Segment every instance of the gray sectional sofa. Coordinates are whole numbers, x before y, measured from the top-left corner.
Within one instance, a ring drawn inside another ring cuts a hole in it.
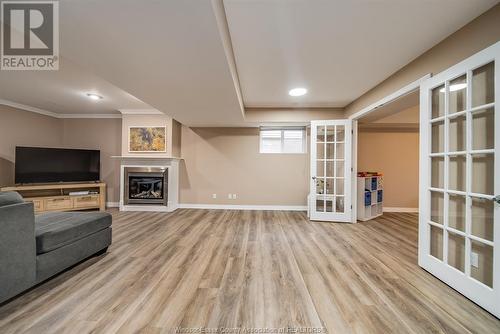
[[[111,227],[112,219],[110,213],[100,212],[59,212],[34,215],[33,203],[27,202],[16,192],[5,192],[0,194],[0,303],[5,301],[77,263],[93,255],[105,253],[111,242]]]

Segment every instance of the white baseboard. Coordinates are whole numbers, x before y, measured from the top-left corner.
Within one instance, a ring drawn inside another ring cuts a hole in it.
[[[383,207],[383,212],[392,212],[411,213],[418,213],[419,209],[418,208],[414,208],[396,207]]]
[[[118,208],[119,206],[119,202],[107,202],[106,205],[106,207],[111,208]]]
[[[282,211],[307,211],[307,206],[298,206],[276,205],[238,205],[216,204],[195,204],[183,203],[179,204],[179,208],[194,209],[209,209],[232,210],[259,210]]]

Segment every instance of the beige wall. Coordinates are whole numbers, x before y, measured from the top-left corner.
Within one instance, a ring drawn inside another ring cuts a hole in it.
[[[259,128],[190,128],[183,126],[182,131],[182,155],[185,160],[181,163],[180,174],[180,202],[194,204],[229,204],[252,205],[288,205],[305,206],[308,192],[309,159],[307,154],[259,154]],[[237,199],[231,200],[227,198],[228,193],[237,194]],[[212,198],[213,193],[217,193],[217,199]]]
[[[111,159],[111,155],[120,155],[121,149],[121,119],[59,119],[30,112],[4,106],[0,106],[0,186],[14,185],[15,146],[56,147],[91,149],[101,149],[101,179],[108,184],[107,201],[114,202],[119,201],[119,164],[116,159]]]
[[[107,184],[107,202],[119,202],[120,169],[120,163],[119,159],[112,159],[111,156],[116,156],[120,155],[121,149],[121,119],[63,119],[63,145],[68,148],[91,149],[97,149],[101,151],[101,180]]]
[[[15,150],[16,145],[17,146],[62,147],[62,123],[59,119],[30,112],[16,109],[0,105],[0,186],[5,186],[14,184],[14,172]]]
[[[377,171],[383,173],[384,177],[384,207],[418,208],[418,182],[419,172],[418,168],[419,160],[419,137],[418,132],[382,132],[360,131],[358,137],[358,171]]]
[[[476,53],[500,40],[500,3],[483,14],[417,58],[375,87],[347,106],[345,114],[350,115],[377,101],[429,73],[438,73]]]
[[[181,150],[182,142],[182,124],[175,120],[172,120],[172,139],[171,137],[172,145],[172,156],[175,157],[181,157],[182,155],[182,148]]]

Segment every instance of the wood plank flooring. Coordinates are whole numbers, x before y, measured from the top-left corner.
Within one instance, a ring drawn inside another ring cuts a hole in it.
[[[113,244],[106,255],[92,258],[0,307],[0,333],[172,333],[177,328],[219,328],[276,329],[288,327],[332,333],[500,333],[500,321],[417,266],[417,216],[413,214],[387,214],[373,221],[351,225],[308,221],[304,212],[198,210],[182,209],[172,213],[126,213],[113,211]],[[200,329],[190,329],[183,333],[201,333]],[[226,333],[243,333],[226,329]]]

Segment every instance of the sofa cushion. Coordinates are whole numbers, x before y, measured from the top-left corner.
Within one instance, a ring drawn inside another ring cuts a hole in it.
[[[111,226],[112,219],[110,213],[100,212],[55,212],[42,214],[35,217],[35,230],[37,254],[42,254],[69,244],[97,232],[107,228]]]
[[[0,207],[15,204],[23,203],[24,201],[22,197],[19,193],[15,192],[0,192]]]

